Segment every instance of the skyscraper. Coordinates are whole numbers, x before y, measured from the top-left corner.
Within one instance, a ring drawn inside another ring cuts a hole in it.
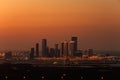
[[[42,57],[46,57],[47,55],[47,40],[46,39],[42,39]]]
[[[75,53],[77,50],[77,42],[78,44],[77,39],[79,38],[76,37],[72,37],[71,40],[74,41],[74,45],[75,43],[74,48]]]
[[[56,44],[55,45],[55,53],[56,57],[59,57],[59,50],[58,46],[60,45]]]
[[[46,52],[45,57],[49,57],[49,53],[50,51],[48,45],[46,48]]]
[[[67,57],[68,55],[68,42],[66,41],[64,41],[64,47],[63,56]]]
[[[36,57],[39,57],[39,43],[36,43]]]
[[[64,43],[62,41],[60,44],[60,57],[63,57],[64,47]]]
[[[55,44],[55,49],[58,50],[58,44]]]
[[[49,58],[50,57],[56,57],[55,53],[55,49],[54,48],[50,48]]]
[[[74,49],[75,43],[74,41],[70,41],[69,44],[69,56],[72,57],[73,57],[75,53]]]
[[[32,60],[34,57],[34,48],[31,48],[30,56],[30,60]]]

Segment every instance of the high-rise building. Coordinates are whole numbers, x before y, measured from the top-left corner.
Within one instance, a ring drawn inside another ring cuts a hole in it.
[[[50,48],[49,58],[50,57],[56,57],[55,53],[55,49],[54,48]]]
[[[58,44],[55,44],[55,49],[57,53],[58,48]]]
[[[67,57],[68,55],[68,42],[66,41],[64,41],[64,47],[63,56]]]
[[[46,53],[45,57],[49,57],[49,51],[50,53],[49,48],[47,45],[46,49]]]
[[[77,45],[78,41],[76,40],[79,38],[75,37],[72,37],[71,40],[74,41],[74,45],[75,43],[74,48],[75,53],[77,50]]]
[[[39,57],[39,43],[36,43],[36,57]]]
[[[34,48],[31,48],[30,56],[30,60],[34,59]]]
[[[64,43],[62,41],[60,44],[60,57],[63,57],[64,49]]]
[[[46,57],[47,55],[47,40],[46,39],[42,39],[42,57]]]
[[[70,41],[69,44],[69,56],[72,57],[73,57],[75,53],[74,48],[75,42],[74,41]]]
[[[55,45],[55,53],[56,57],[59,57],[60,53],[59,55],[59,50],[58,46],[60,45],[56,44]]]

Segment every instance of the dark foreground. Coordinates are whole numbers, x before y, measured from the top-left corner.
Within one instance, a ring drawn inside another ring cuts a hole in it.
[[[120,80],[120,67],[80,67],[76,66],[72,67],[68,66],[40,66],[38,66],[40,67],[31,65],[23,64],[13,64],[15,65],[7,64],[1,64],[0,67],[0,80]]]

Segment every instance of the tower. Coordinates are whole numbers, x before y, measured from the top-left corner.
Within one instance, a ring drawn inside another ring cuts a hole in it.
[[[69,44],[69,56],[72,57],[73,57],[75,53],[74,49],[75,43],[74,41],[70,41]]]
[[[60,44],[60,57],[63,57],[64,47],[64,43],[62,41]]]
[[[31,48],[30,56],[30,60],[32,60],[34,57],[34,48]]]
[[[76,53],[77,49],[77,45],[78,41],[76,40],[79,38],[75,37],[72,37],[71,40],[74,41],[74,50]]]
[[[66,41],[64,41],[64,47],[63,56],[67,57],[68,55],[68,42]]]
[[[60,45],[56,44],[55,45],[55,56],[58,57],[59,57],[59,50],[58,46]]]
[[[36,57],[39,57],[39,43],[36,43]]]
[[[42,57],[46,57],[47,55],[46,56],[47,52],[46,49],[47,51],[47,40],[46,39],[42,39]]]

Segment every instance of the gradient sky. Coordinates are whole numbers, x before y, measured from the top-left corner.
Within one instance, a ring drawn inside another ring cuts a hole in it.
[[[102,50],[120,50],[120,0],[0,0],[0,50],[13,50],[17,49],[18,50],[22,50],[26,49],[29,50],[29,48],[33,47],[36,42],[37,42],[41,43],[41,39],[43,38],[47,38],[48,40],[48,46],[49,46],[53,47],[54,43],[60,43],[60,41],[69,40],[70,40],[71,36],[78,36],[79,40],[79,49],[85,49],[92,48]]]

